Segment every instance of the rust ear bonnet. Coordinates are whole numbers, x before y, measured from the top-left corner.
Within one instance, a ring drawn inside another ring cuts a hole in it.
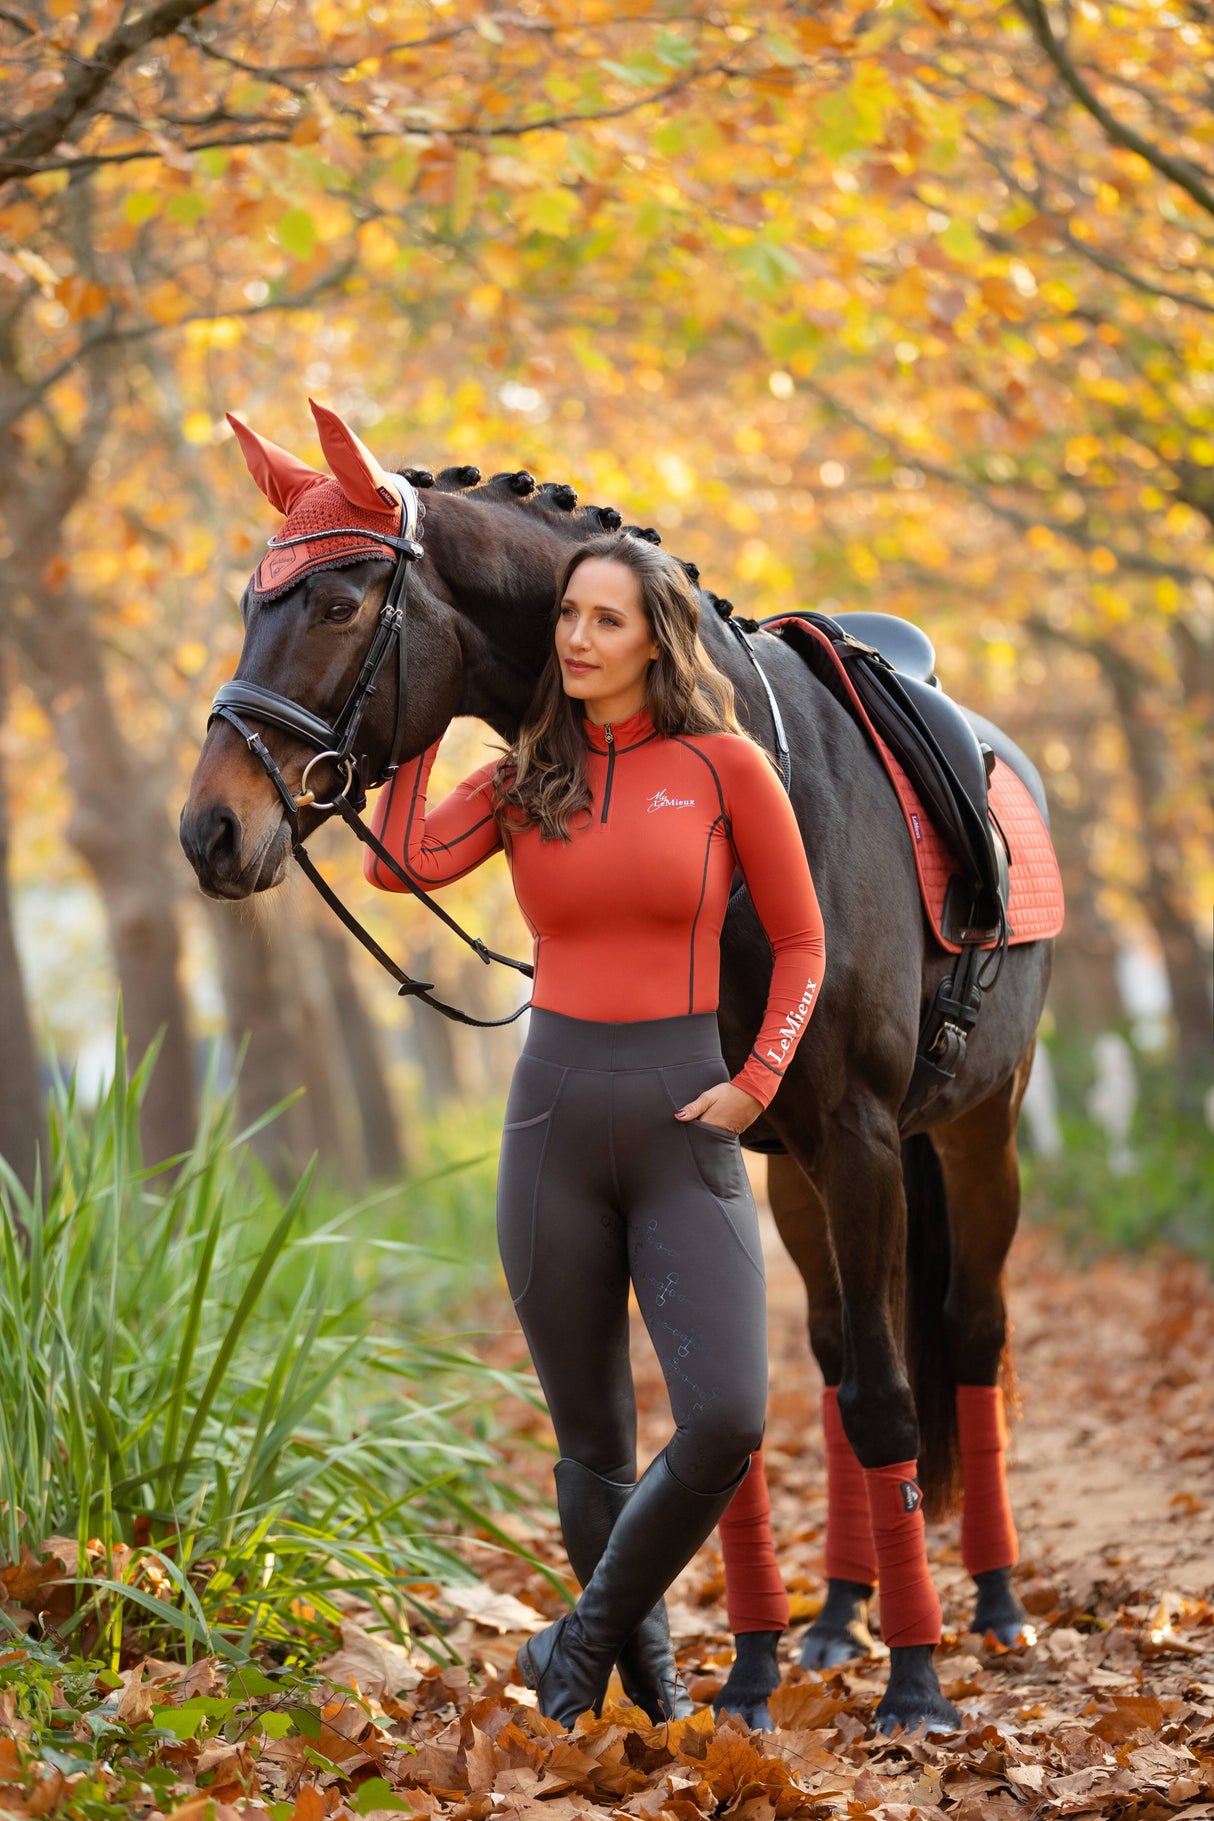
[[[308,574],[373,558],[393,562],[396,555],[390,547],[358,533],[364,531],[401,536],[404,528],[403,494],[400,486],[337,414],[309,400],[332,479],[257,433],[230,413],[227,418],[240,444],[252,479],[286,520],[253,574],[252,590],[262,603],[284,595]]]

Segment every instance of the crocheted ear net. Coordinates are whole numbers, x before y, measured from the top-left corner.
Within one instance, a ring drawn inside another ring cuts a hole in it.
[[[321,478],[301,495],[284,520],[276,536],[284,540],[326,530],[351,529],[350,537],[330,536],[303,543],[271,547],[258,565],[251,584],[259,603],[277,598],[297,585],[305,575],[324,569],[341,567],[370,558],[394,562],[396,553],[389,547],[357,535],[363,529],[400,535],[403,511],[372,513],[350,505],[337,481]]]

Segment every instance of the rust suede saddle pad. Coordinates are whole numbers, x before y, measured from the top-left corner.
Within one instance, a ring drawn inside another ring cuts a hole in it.
[[[989,807],[1003,837],[1009,860],[1008,941],[1012,946],[1055,937],[1063,926],[1064,896],[1058,864],[1047,826],[1029,790],[1011,766],[997,756],[989,781]],[[949,882],[961,868],[949,844],[933,822],[910,777],[869,716],[830,639],[800,616],[789,616],[801,635],[810,634],[829,656],[854,713],[878,752],[901,806],[911,842],[925,913],[938,944],[950,953],[961,953],[961,945],[942,935],[942,915]],[[766,621],[762,630],[778,633],[783,618]],[[994,938],[981,946],[995,947]]]

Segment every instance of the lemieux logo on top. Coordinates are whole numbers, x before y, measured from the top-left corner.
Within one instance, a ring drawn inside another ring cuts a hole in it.
[[[657,810],[665,808],[694,807],[694,799],[672,797],[667,794],[664,789],[658,789],[648,801],[647,807],[648,813],[653,813]]]

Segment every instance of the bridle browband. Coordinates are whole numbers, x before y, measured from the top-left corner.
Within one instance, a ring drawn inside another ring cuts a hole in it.
[[[271,548],[281,548],[331,537],[359,537],[396,551],[395,567],[372,639],[347,699],[331,724],[289,697],[249,680],[233,679],[215,692],[209,724],[219,718],[231,725],[263,767],[282,802],[291,833],[293,857],[329,907],[398,984],[401,995],[415,997],[452,1020],[483,1028],[511,1023],[527,1010],[529,1002],[504,1019],[479,1019],[432,997],[433,983],[412,979],[382,948],[343,903],[312,861],[299,828],[300,809],[335,810],[382,864],[487,963],[497,962],[532,977],[532,965],[500,955],[466,932],[401,866],[362,819],[368,790],[383,784],[399,769],[407,700],[407,594],[412,565],[425,554],[419,538],[420,503],[413,487],[399,475],[387,477],[400,496],[403,520],[400,535],[353,527],[313,530],[295,537],[269,540]],[[398,678],[395,723],[387,760],[374,779],[365,779],[355,745],[366,713],[385,667],[395,653]],[[318,749],[302,771],[300,794],[294,794],[260,735],[246,724],[244,714],[276,728]],[[320,803],[308,786],[309,773],[324,758],[332,761],[339,775],[338,795]]]

